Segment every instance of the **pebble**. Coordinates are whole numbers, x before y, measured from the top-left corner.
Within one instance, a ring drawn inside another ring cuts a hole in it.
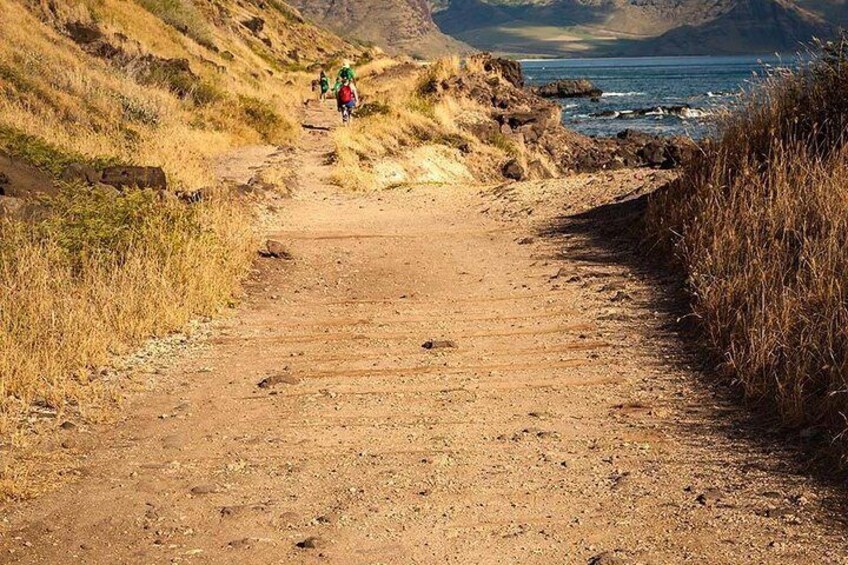
[[[266,377],[256,384],[260,388],[269,388],[279,384],[298,385],[300,381],[297,377],[287,373],[279,373]]]
[[[196,495],[200,495],[211,494],[221,492],[217,485],[211,484],[201,484],[203,485],[198,485],[190,489],[191,494]]]
[[[295,544],[298,548],[305,549],[316,549],[324,546],[325,544],[324,540],[321,537],[311,536]]]

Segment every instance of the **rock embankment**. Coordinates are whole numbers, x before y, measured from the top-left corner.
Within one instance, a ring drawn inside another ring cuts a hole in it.
[[[538,96],[545,98],[596,98],[601,96],[603,91],[587,79],[562,79],[543,85],[530,88],[530,91]]]

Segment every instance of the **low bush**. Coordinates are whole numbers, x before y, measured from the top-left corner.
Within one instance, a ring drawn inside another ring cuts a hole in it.
[[[249,96],[239,95],[238,102],[241,114],[246,124],[260,134],[264,141],[270,143],[278,142],[288,134],[292,126],[289,122],[281,117],[270,102]]]
[[[97,167],[101,167],[118,164],[116,159],[110,158],[89,158],[77,153],[63,150],[35,136],[29,135],[13,128],[0,124],[0,149],[7,155],[21,160],[57,176],[69,165],[75,163],[82,163]]]

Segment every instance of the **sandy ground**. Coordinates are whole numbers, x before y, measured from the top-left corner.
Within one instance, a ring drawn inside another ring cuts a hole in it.
[[[670,282],[646,266],[621,235],[634,205],[626,199],[663,179],[643,172],[626,172],[495,188],[431,186],[349,195],[327,184],[329,141],[326,131],[311,128],[297,156],[299,187],[268,219],[270,233],[287,244],[294,260],[263,259],[238,314],[217,323],[201,346],[170,362],[156,377],[156,390],[131,397],[120,423],[95,431],[78,479],[54,493],[4,511],[0,563],[250,563],[407,564],[848,563],[840,492],[804,470],[799,453],[777,432],[744,420],[744,412],[706,384],[679,336]],[[333,116],[312,108],[306,121],[325,125]],[[270,153],[268,148],[245,153],[257,161]],[[246,175],[244,160],[233,159],[232,170]]]

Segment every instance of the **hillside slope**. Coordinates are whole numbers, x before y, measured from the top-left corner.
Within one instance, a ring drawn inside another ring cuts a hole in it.
[[[403,52],[421,58],[431,58],[452,53],[470,51],[469,47],[461,42],[442,33],[432,19],[430,6],[426,0],[294,0],[294,4],[303,11],[304,15],[329,27],[345,37],[376,44],[391,52]]]
[[[190,1],[126,0],[74,3],[61,0],[49,3],[0,0],[4,17],[0,22],[0,152],[32,160],[35,141],[51,145],[51,159],[39,158],[34,164],[55,174],[68,161],[107,159],[164,167],[171,181],[188,186],[202,186],[211,182],[202,160],[235,145],[261,141],[281,142],[296,134],[290,115],[307,80],[303,72],[310,64],[360,56],[364,52],[305,22],[295,10],[280,2],[194,4]]]

